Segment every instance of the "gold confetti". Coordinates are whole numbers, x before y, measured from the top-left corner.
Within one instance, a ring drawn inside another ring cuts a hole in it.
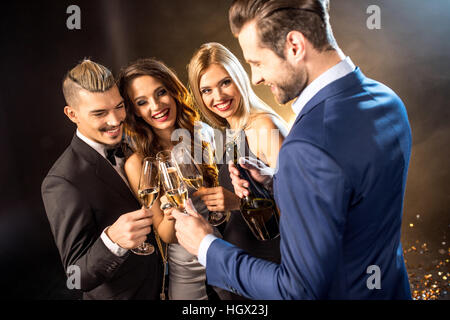
[[[449,270],[450,256],[449,236],[444,236],[437,244],[432,241],[429,242],[424,239],[418,239],[418,237],[410,239],[408,245],[404,244],[403,248],[404,260],[407,265],[412,297],[415,300],[434,300],[441,299],[448,300],[450,289],[450,274]],[[421,230],[421,214],[417,214],[415,222],[411,221],[407,223],[411,229],[409,232],[413,233]]]

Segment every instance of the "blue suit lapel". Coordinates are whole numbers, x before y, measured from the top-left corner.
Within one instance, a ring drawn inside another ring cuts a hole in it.
[[[350,87],[361,84],[365,77],[358,66],[354,71],[347,75],[331,83],[325,87],[320,90],[303,108],[297,117],[295,121],[293,127],[300,121],[302,117],[313,109],[323,101],[331,97],[336,95]]]

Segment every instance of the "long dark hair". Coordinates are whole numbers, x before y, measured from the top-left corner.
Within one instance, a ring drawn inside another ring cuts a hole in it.
[[[160,81],[175,100],[177,112],[175,125],[175,129],[181,128],[186,129],[192,134],[194,130],[194,124],[199,118],[198,112],[194,109],[191,98],[188,91],[178,78],[175,73],[162,62],[151,58],[137,60],[121,70],[118,82],[119,91],[124,99],[127,115],[125,122],[125,133],[130,136],[133,141],[135,151],[143,157],[151,156],[155,156],[157,152],[162,151],[162,148],[151,126],[145,120],[140,117],[136,116],[136,112],[135,107],[128,93],[128,88],[133,80],[142,76],[150,76]]]
[[[162,148],[157,136],[150,125],[146,121],[140,117],[136,116],[135,106],[128,93],[128,89],[132,81],[137,78],[143,76],[150,76],[160,81],[175,100],[177,112],[175,124],[175,129],[187,129],[193,137],[195,122],[200,119],[199,114],[193,106],[192,100],[188,91],[178,78],[175,73],[162,62],[152,58],[146,58],[137,60],[121,70],[118,81],[119,91],[124,99],[127,116],[125,122],[125,134],[131,137],[134,151],[142,157],[155,156]],[[201,167],[206,186],[216,186],[217,177],[217,173],[210,169],[207,164],[203,164]],[[191,151],[194,152],[194,139],[191,139]],[[202,143],[202,151],[207,146]],[[178,142],[171,142],[175,145]]]

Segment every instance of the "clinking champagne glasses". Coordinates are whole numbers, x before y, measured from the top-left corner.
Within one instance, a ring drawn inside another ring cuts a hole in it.
[[[191,156],[186,148],[178,144],[172,151],[172,156],[177,165],[182,178],[186,185],[196,190],[203,186],[203,177],[202,172],[199,166],[195,164]]]
[[[191,155],[187,149],[181,145],[178,145],[173,149],[172,154],[173,158],[177,164],[179,171],[184,182],[190,187],[196,190],[200,189],[205,183],[210,187],[215,187],[219,185],[218,180],[218,170],[214,160],[214,155],[210,147],[209,143],[203,142],[204,159],[203,160],[202,167],[208,174],[207,176],[203,176],[201,167],[194,162]],[[217,226],[228,220],[230,213],[229,211],[212,211],[214,212],[209,212],[208,221],[212,226]]]
[[[184,210],[188,194],[187,188],[182,180],[181,175],[178,168],[176,163],[172,157],[171,151],[166,150],[158,153],[157,158],[159,165],[162,186],[164,187],[166,197],[170,203],[174,206]]]
[[[145,208],[150,209],[157,198],[159,193],[159,175],[158,164],[155,158],[148,157],[143,160],[139,183],[138,191],[138,195],[140,200],[142,204]],[[136,254],[141,255],[149,255],[153,253],[155,249],[154,246],[146,242],[144,242],[136,248],[131,250]]]

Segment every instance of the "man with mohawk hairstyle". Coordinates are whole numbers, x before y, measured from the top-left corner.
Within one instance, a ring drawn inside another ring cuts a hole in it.
[[[124,119],[126,114],[123,101],[111,72],[103,66],[92,61],[85,59],[67,73],[63,81],[63,93],[67,104],[63,110],[68,118],[77,125],[77,130],[70,145],[52,167],[42,184],[42,195],[47,215],[65,270],[79,270],[79,288],[83,293],[83,299],[158,299],[161,288],[163,271],[161,258],[158,252],[147,256],[131,254],[129,249],[135,248],[147,239],[156,247],[153,233],[147,237],[151,230],[152,214],[150,210],[142,209],[130,189],[123,172],[124,155],[121,146]]]

